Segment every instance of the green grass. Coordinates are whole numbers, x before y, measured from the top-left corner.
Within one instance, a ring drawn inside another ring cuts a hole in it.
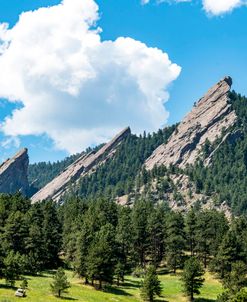
[[[115,287],[110,288],[107,292],[103,292],[93,289],[92,287],[83,285],[81,280],[73,276],[72,272],[66,271],[67,275],[71,283],[71,287],[68,293],[63,295],[62,299],[57,298],[52,295],[50,291],[50,284],[52,280],[52,273],[45,273],[41,276],[35,277],[27,276],[28,280],[29,288],[27,291],[27,297],[22,300],[27,302],[44,302],[67,301],[90,302],[137,302],[141,301],[139,294],[140,279],[130,277],[126,278],[125,286]],[[187,300],[182,293],[182,287],[179,273],[175,275],[164,274],[159,276],[163,287],[163,297],[156,300],[160,302],[182,302]],[[217,296],[222,290],[220,283],[208,273],[205,274],[205,283],[201,291],[201,294],[196,301],[199,302],[210,302],[215,301]],[[19,301],[21,299],[14,296],[15,290],[5,287],[5,280],[0,280],[0,302],[6,302]],[[16,286],[19,286],[20,282],[16,282]]]

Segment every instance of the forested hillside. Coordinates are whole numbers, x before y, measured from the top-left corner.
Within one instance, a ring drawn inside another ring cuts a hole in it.
[[[75,154],[65,158],[64,160],[59,161],[51,163],[52,162],[40,162],[32,164],[29,165],[28,174],[29,181],[32,186],[33,191],[36,191],[44,186],[58,175],[67,167],[74,162],[83,154],[87,154],[91,152],[97,152],[97,150],[99,150],[102,145],[100,145],[93,148],[87,148],[86,150],[79,154]]]
[[[236,117],[233,125],[223,130],[212,143],[207,139],[201,147],[199,156],[194,164],[187,164],[182,168],[174,165],[155,167],[150,171],[144,170],[144,163],[157,147],[165,144],[177,128],[177,125],[169,127],[152,134],[144,134],[140,136],[129,134],[125,140],[118,146],[114,156],[108,159],[95,170],[71,185],[67,197],[76,196],[86,198],[100,196],[113,199],[117,197],[125,196],[125,202],[138,195],[149,196],[155,201],[169,201],[169,203],[179,207],[183,210],[189,205],[206,203],[210,207],[219,207],[223,203],[237,215],[246,212],[247,208],[247,105],[247,99],[233,91],[229,93],[228,108]],[[33,185],[33,191],[40,189],[80,156],[74,155],[56,163],[38,163],[29,166],[29,178]],[[207,110],[211,110],[209,105]],[[217,89],[215,93],[219,93]]]
[[[125,141],[121,143],[113,157],[108,160],[102,165],[92,174],[82,179],[76,186],[72,186],[72,195],[78,195],[83,197],[102,194],[112,197],[119,196],[130,193],[134,189],[136,177],[141,170],[146,159],[153,151],[159,145],[166,142],[177,126],[171,126],[152,134],[145,134],[138,136],[130,134]],[[44,162],[33,164],[29,166],[29,179],[34,189],[32,193],[43,187],[77,159],[79,158],[80,154],[76,154],[66,158],[65,160],[53,163],[47,162],[49,163]],[[89,148],[85,151],[87,153],[99,150],[102,145],[100,145],[93,149]]]
[[[123,196],[121,195],[132,193],[135,187],[137,176],[141,171],[146,158],[152,153],[155,148],[161,144],[166,142],[177,126],[171,126],[152,134],[143,134],[142,136],[130,135],[121,145],[118,149],[114,157],[96,170],[96,172],[82,179],[81,180],[75,190],[75,194],[82,196],[104,195],[110,197]]]
[[[206,159],[213,152],[210,165],[206,166],[203,160],[198,161],[196,165],[188,168],[186,172],[190,177],[191,181],[195,182],[198,191],[199,191],[206,195],[211,195],[215,196],[215,203],[221,203],[225,200],[237,216],[238,215],[247,211],[247,98],[240,95],[234,92],[230,93],[230,101],[237,115],[237,121],[234,126],[221,135],[226,137],[225,141],[219,145],[218,144],[219,140],[212,145],[208,142],[204,147],[204,155]]]
[[[37,190],[43,187],[55,177],[68,166],[74,162],[80,155],[81,154],[75,154],[77,155],[72,155],[68,157],[61,161],[53,162],[55,163],[47,162],[42,162],[31,164],[29,166],[28,175],[30,183],[33,187]]]

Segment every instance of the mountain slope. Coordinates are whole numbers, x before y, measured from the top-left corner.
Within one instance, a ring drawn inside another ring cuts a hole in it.
[[[92,152],[84,152],[79,155],[75,155],[53,165],[46,163],[31,165],[32,177],[37,176],[37,184],[48,180],[43,175],[52,167],[48,178],[54,178],[32,197],[33,202],[50,198],[57,201],[73,196],[89,199],[93,199],[100,195],[116,200],[122,204],[128,204],[141,197],[151,199],[155,202],[167,201],[170,207],[184,211],[193,206],[219,209],[230,214],[230,208],[236,215],[247,211],[247,98],[230,91],[232,82],[231,77],[226,77],[211,88],[204,97],[197,102],[191,111],[180,124],[168,127],[155,133],[137,136],[130,133],[129,127],[127,128],[106,145],[97,147]],[[9,187],[5,192],[11,192]]]
[[[16,193],[17,191],[21,191],[24,195],[28,194],[29,187],[27,175],[29,160],[28,156],[27,149],[22,149],[13,157],[7,160],[3,163],[0,166],[0,193]]]
[[[70,184],[75,183],[78,179],[87,175],[94,172],[98,165],[100,165],[114,154],[116,148],[130,133],[130,129],[126,128],[117,135],[108,143],[101,148],[96,153],[92,152],[88,154],[83,154],[73,163],[68,167],[59,175],[34,195],[31,197],[32,202],[36,202],[42,200],[48,199],[52,199],[57,201],[69,190]]]
[[[166,144],[159,146],[147,160],[145,164],[147,169],[150,170],[156,165],[163,165],[168,166],[171,164],[183,168],[188,164],[193,164],[198,158],[206,141],[213,142],[221,135],[223,129],[227,129],[235,123],[236,119],[236,115],[230,104],[228,95],[232,84],[232,81],[230,77],[226,77],[211,88],[204,97],[199,100],[192,110],[182,121],[177,128],[177,129]]]

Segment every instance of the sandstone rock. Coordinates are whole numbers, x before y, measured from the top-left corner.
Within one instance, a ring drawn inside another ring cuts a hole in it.
[[[170,138],[167,143],[159,146],[147,160],[145,164],[146,168],[150,170],[156,165],[163,165],[168,166],[172,164],[176,165],[182,168],[186,166],[186,164],[193,164],[200,155],[202,146],[208,138],[209,142],[214,142],[219,136],[220,138],[223,129],[228,128],[234,124],[236,120],[236,115],[228,101],[228,94],[231,88],[232,82],[231,77],[225,77],[208,91],[205,96],[198,101],[192,110],[184,119]]]
[[[17,191],[21,191],[24,195],[28,194],[29,187],[28,180],[28,166],[29,164],[28,151],[27,149],[23,149],[17,153],[13,158],[7,160],[3,163],[0,166],[0,193],[16,193]]]
[[[52,199],[55,201],[59,201],[63,195],[69,188],[71,184],[75,184],[80,178],[94,172],[97,167],[105,162],[109,157],[113,156],[117,146],[130,134],[130,128],[125,128],[108,143],[103,146],[98,152],[94,153],[92,152],[86,155],[84,154],[72,164],[53,180],[49,183],[43,188],[34,195],[31,199],[33,203],[41,200]]]

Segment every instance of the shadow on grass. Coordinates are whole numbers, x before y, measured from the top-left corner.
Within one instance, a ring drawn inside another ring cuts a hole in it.
[[[141,281],[137,281],[133,280],[129,281],[130,280],[126,280],[121,286],[124,288],[128,289],[133,288],[140,288],[141,284]]]
[[[57,270],[45,270],[47,271],[43,271],[34,275],[30,275],[30,276],[35,277],[50,278],[55,275],[56,271]]]
[[[168,300],[166,300],[163,298],[157,298],[153,301],[158,302],[168,302]]]
[[[9,289],[14,291],[17,290],[18,287],[14,286],[12,286],[5,284],[0,284],[0,290],[1,288],[4,289]]]
[[[78,300],[78,299],[70,297],[67,297],[61,296],[60,299],[61,300],[73,301]]]
[[[195,298],[194,301],[197,302],[214,302],[217,300],[212,299],[202,298]]]
[[[158,275],[165,275],[170,274],[170,270],[168,268],[164,267],[162,269],[161,267],[158,271]]]
[[[126,296],[132,296],[131,294],[120,288],[113,287],[109,286],[110,287],[106,287],[104,290],[105,293],[110,293],[115,295]]]

